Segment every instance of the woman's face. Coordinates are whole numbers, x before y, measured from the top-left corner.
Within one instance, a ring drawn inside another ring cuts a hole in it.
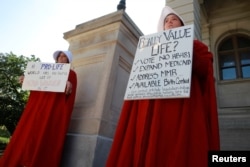
[[[164,30],[166,30],[179,27],[182,26],[182,23],[178,16],[175,15],[175,14],[171,14],[167,16],[164,21]]]
[[[67,56],[64,54],[66,53],[60,52],[57,58],[57,63],[69,63]]]

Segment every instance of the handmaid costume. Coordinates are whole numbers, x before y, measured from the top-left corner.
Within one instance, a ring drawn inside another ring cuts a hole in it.
[[[70,70],[68,81],[72,82],[72,94],[67,95],[63,92],[53,92],[31,91],[30,96],[23,113],[11,139],[4,152],[3,157],[0,158],[0,167],[59,167],[64,143],[74,104],[77,84],[77,78],[76,73],[72,70]]]
[[[190,98],[166,99],[131,100],[124,102],[111,149],[106,164],[107,167],[207,167],[208,150],[220,150],[217,108],[215,89],[215,81],[213,75],[213,56],[208,50],[207,46],[197,40],[194,40],[192,76]]]

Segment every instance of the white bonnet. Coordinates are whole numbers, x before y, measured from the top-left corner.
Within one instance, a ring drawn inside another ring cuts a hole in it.
[[[63,52],[67,57],[69,61],[70,64],[72,61],[72,55],[70,51],[66,51],[58,50],[57,52],[56,50],[53,54],[53,57],[56,62],[58,56],[60,52]]]
[[[174,14],[179,17],[183,24],[184,25],[185,25],[183,20],[180,16],[180,15],[176,13],[173,9],[168,6],[165,6],[162,10],[160,18],[158,24],[157,31],[159,32],[164,30],[164,21],[166,17],[170,14]]]

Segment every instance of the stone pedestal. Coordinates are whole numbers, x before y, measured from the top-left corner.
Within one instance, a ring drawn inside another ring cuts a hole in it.
[[[72,67],[77,72],[78,82],[77,92],[74,110],[72,116],[63,154],[61,166],[66,167],[100,167],[104,166],[107,158],[122,106],[124,96],[138,41],[142,33],[125,12],[121,10],[93,20],[76,26],[74,30],[64,33],[64,37],[70,44],[69,49],[73,55]]]

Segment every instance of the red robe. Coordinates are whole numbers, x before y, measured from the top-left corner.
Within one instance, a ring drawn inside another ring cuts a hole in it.
[[[145,100],[137,100],[125,101],[122,110],[108,159],[106,163],[107,167],[207,167],[208,150],[219,150],[219,134],[217,109],[213,71],[213,56],[208,50],[207,46],[196,40],[194,42],[193,67],[192,72],[191,93],[190,98]]]
[[[63,91],[62,93],[51,92],[31,91],[30,96],[25,109],[10,141],[6,149],[2,158],[0,158],[0,167],[19,167],[23,166],[28,167],[58,167],[60,164],[61,155],[64,143],[65,138],[73,109],[76,91],[77,83],[77,77],[74,71],[70,70],[68,81],[72,82],[72,92],[70,95],[66,95]]]

